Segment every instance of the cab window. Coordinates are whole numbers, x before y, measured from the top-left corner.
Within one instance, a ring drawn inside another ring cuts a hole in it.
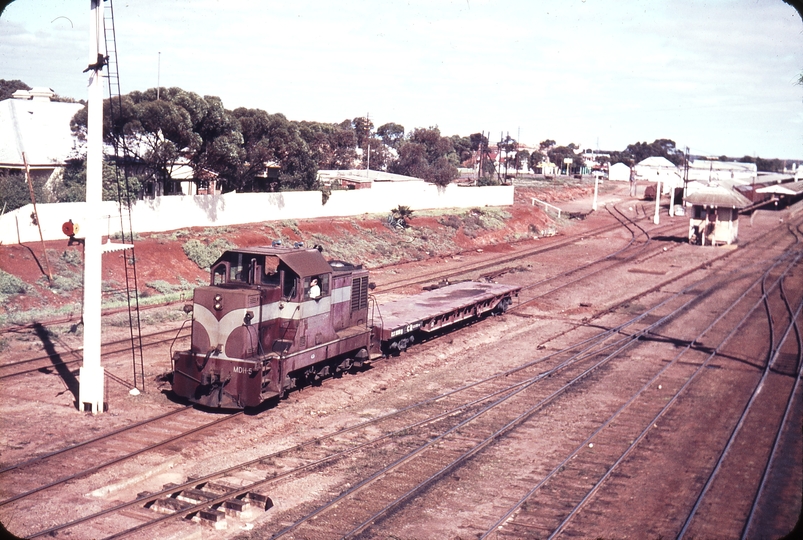
[[[329,295],[329,274],[324,275],[321,275],[305,277],[303,280],[304,300],[315,299]]]
[[[279,270],[279,261],[278,257],[272,256],[266,256],[263,261],[263,274],[261,278],[262,284],[277,287],[281,284],[281,276]]]
[[[297,290],[297,282],[298,278],[293,272],[286,270],[283,273],[283,286],[282,293],[283,297],[287,299],[291,299],[295,297]]]
[[[228,266],[226,262],[221,262],[212,269],[212,285],[218,285],[227,283]]]

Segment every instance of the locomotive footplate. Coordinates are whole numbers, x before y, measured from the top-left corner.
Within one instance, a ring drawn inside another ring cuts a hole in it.
[[[381,317],[377,322],[375,333],[382,342],[391,342],[403,339],[418,331],[429,332],[493,311],[504,311],[518,294],[521,287],[499,284],[467,281],[424,292],[417,295],[392,301],[379,306]]]
[[[185,351],[175,353],[173,359],[175,368],[174,372],[173,389],[176,394],[198,404],[211,407],[239,409],[259,405],[262,386],[262,363],[256,359],[252,360],[233,359],[208,354],[201,354]]]

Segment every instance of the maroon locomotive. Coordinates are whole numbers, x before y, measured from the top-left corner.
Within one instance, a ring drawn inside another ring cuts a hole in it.
[[[360,266],[337,261],[327,262],[318,249],[271,246],[227,251],[211,266],[211,286],[197,287],[194,292],[191,349],[173,354],[173,391],[196,404],[222,408],[242,408],[256,406],[268,399],[278,397],[302,383],[361,366],[367,361],[404,349],[418,337],[489,312],[503,312],[518,294],[520,287],[478,282],[462,282],[378,306],[369,295],[368,271]]]

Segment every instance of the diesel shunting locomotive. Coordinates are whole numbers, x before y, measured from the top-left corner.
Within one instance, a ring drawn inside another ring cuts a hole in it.
[[[300,384],[358,367],[371,360],[403,350],[421,336],[488,313],[505,311],[518,295],[519,287],[481,282],[462,282],[379,305],[369,294],[369,273],[363,266],[326,260],[318,248],[271,246],[226,251],[210,268],[210,285],[196,288],[193,297],[191,349],[173,354],[173,391],[191,402],[210,407],[239,409],[256,406],[268,399],[279,397]]]

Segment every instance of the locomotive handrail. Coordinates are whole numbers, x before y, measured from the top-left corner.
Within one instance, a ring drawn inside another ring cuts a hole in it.
[[[374,328],[374,309],[379,317],[380,323],[384,324],[381,312],[378,302],[375,296],[368,294],[369,301],[373,301],[373,306],[371,310],[371,322],[370,326]]]
[[[175,367],[173,359],[173,347],[179,336],[184,327],[188,321],[193,319],[185,319],[180,327],[169,348],[169,352],[171,364],[171,371],[175,372]]]
[[[284,340],[285,337],[290,327],[289,321],[293,320],[293,317],[297,311],[299,311],[301,307],[299,303],[296,307],[292,314],[291,314],[289,318],[286,319],[288,322],[286,326],[284,326],[282,335],[280,339],[280,340]]]

